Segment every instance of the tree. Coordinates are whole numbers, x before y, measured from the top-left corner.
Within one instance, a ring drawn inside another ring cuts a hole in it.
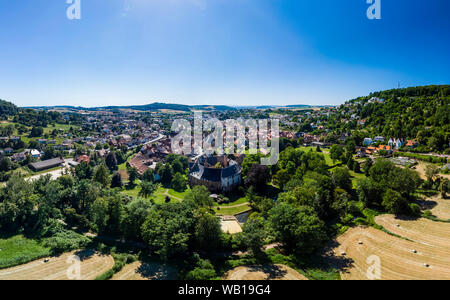
[[[172,169],[174,173],[181,173],[181,174],[185,173],[184,168],[183,170],[183,165],[178,158],[174,160],[171,164]]]
[[[24,180],[24,178],[14,174],[11,177],[6,184],[5,188],[0,191],[0,228],[4,233],[9,231],[13,232],[30,224],[30,221],[35,217],[36,211],[34,210],[38,201],[38,196],[33,193],[33,185],[30,183]]]
[[[4,126],[0,126],[0,134],[1,136],[5,136],[9,137],[9,136],[13,135],[13,134],[15,130],[14,126],[11,124]]]
[[[105,158],[105,162],[110,171],[118,170],[117,169],[117,161],[116,156],[114,152],[115,151],[110,151]]]
[[[263,218],[256,218],[254,219],[250,219],[245,223],[243,227],[243,232],[239,236],[240,243],[246,246],[246,248],[250,249],[255,256],[261,254],[265,239],[267,234],[264,228]]]
[[[104,198],[97,198],[94,202],[90,210],[90,217],[94,225],[97,232],[99,233],[103,233],[106,229],[109,220],[108,205],[108,201]]]
[[[358,196],[360,201],[364,203],[365,207],[369,207],[375,204],[376,205],[380,205],[381,203],[383,193],[383,189],[381,185],[373,180],[369,178],[365,178],[367,179],[362,179],[358,181],[358,186],[357,190]]]
[[[11,160],[7,157],[3,157],[0,161],[0,171],[3,172],[7,172],[12,169],[12,165],[13,167]]]
[[[220,223],[219,218],[212,214],[205,211],[201,211],[196,223],[195,230],[195,235],[199,248],[205,250],[211,250],[215,249],[219,246],[222,232]]]
[[[334,164],[335,162],[341,159],[344,153],[344,148],[341,146],[334,144],[330,149],[330,157],[333,161]]]
[[[172,180],[171,185],[171,186],[175,191],[179,192],[183,192],[186,190],[187,182],[187,181],[184,176],[180,173],[176,173]]]
[[[137,169],[135,167],[131,167],[126,171],[128,171],[129,179],[129,185],[134,185],[134,183],[138,178],[139,174]]]
[[[208,260],[204,260],[199,258],[197,264],[197,265],[192,271],[188,272],[186,276],[186,280],[210,280],[214,279],[217,275],[214,269],[214,266]]]
[[[349,193],[351,193],[352,187],[352,182],[350,174],[347,168],[337,168],[333,170],[332,177],[333,183],[338,187],[343,189]]]
[[[244,183],[248,186],[252,186],[256,192],[261,192],[265,190],[267,186],[267,182],[270,181],[270,174],[269,170],[267,166],[259,165],[260,164],[255,164],[251,166],[251,167],[247,177]]]
[[[195,223],[192,207],[187,203],[184,202],[180,203],[166,203],[159,206],[153,206],[148,215],[141,229],[143,239],[147,246],[164,260],[166,261],[171,257],[177,254],[185,253],[188,249],[188,245],[193,231],[193,227]]]
[[[289,181],[290,177],[288,171],[284,169],[280,170],[273,176],[273,182],[281,188],[279,189],[284,189],[285,186],[288,181]]]
[[[141,188],[138,195],[145,198],[148,198],[156,191],[157,187],[156,185],[151,182],[143,181],[140,186]]]
[[[373,163],[371,159],[369,158],[367,158],[364,163],[363,166],[363,171],[365,175],[365,176],[369,176],[369,172],[371,167],[372,167]]]
[[[439,172],[439,168],[436,165],[432,164],[427,164],[425,170],[425,175],[427,179],[428,182],[433,183],[435,179],[435,178]]]
[[[102,165],[97,166],[95,170],[93,179],[94,181],[99,183],[103,186],[106,187],[108,184],[108,178],[109,174],[108,170],[104,164],[100,164]]]
[[[400,193],[391,189],[388,189],[383,196],[382,206],[386,209],[386,211],[390,213],[397,214],[407,211],[408,207],[408,203],[407,200],[402,197]]]
[[[444,200],[445,198],[446,200],[447,194],[450,190],[450,180],[446,178],[442,179],[444,180],[441,180],[440,186],[439,188],[441,195]]]
[[[210,195],[209,191],[205,186],[199,185],[200,186],[196,186],[190,191],[185,195],[185,201],[193,203],[194,206],[198,208],[205,207],[209,207],[210,209],[213,205],[213,201]]]
[[[44,153],[42,159],[45,160],[51,159],[57,156],[56,152],[53,145],[49,145],[45,148]]]
[[[30,137],[39,137],[43,135],[43,128],[41,127],[33,127],[30,134]]]
[[[172,168],[169,164],[164,164],[166,165],[161,166],[159,170],[158,169],[158,173],[161,178],[161,182],[165,187],[169,187],[172,180],[172,178],[174,174]]]
[[[154,182],[154,174],[153,170],[149,168],[149,169],[146,170],[143,175],[142,178],[143,181],[152,182]]]
[[[120,173],[116,171],[112,177],[111,182],[111,188],[122,187],[123,185],[122,177]]]
[[[72,169],[71,170],[73,175],[77,177],[77,178],[81,180],[84,179],[91,179],[93,175],[93,168],[87,162],[83,161],[82,162],[78,164]]]
[[[144,199],[139,198],[132,201],[125,206],[125,214],[126,216],[122,225],[125,236],[129,239],[137,241],[142,241],[141,228],[147,217],[153,205],[151,201]]]
[[[300,255],[305,255],[310,254],[323,245],[323,243],[327,238],[325,226],[324,222],[320,220],[312,208],[304,206],[297,207],[287,203],[278,203],[269,213],[268,224],[276,239],[284,245],[289,252],[294,252]]]

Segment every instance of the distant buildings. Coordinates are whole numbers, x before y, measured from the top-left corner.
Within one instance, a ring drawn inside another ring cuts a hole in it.
[[[403,145],[403,141],[401,139],[397,138],[398,139],[392,138],[390,138],[388,142],[388,145],[392,147],[394,149],[398,149],[402,147]]]
[[[365,146],[369,146],[373,144],[373,142],[372,138],[365,138],[363,142],[364,147]]]
[[[164,159],[167,155],[171,153],[171,146],[170,139],[167,138],[157,142],[143,146],[140,152],[135,155],[128,163],[131,167],[135,167],[140,175],[144,174],[145,171],[150,168],[154,168],[156,165],[156,163]]]

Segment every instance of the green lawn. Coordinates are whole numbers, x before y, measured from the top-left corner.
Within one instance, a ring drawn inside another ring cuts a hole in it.
[[[170,196],[176,197],[182,199],[184,199],[185,194],[190,190],[188,189],[182,193],[176,191],[172,189],[168,189],[165,188],[161,186],[158,187],[158,188],[152,196],[152,197],[157,204],[161,204],[165,202],[166,197],[165,193],[167,189],[170,198]],[[132,197],[137,198],[140,190],[141,189],[139,184],[136,184],[133,189],[128,189],[124,188],[123,193],[124,193]],[[173,198],[172,197],[172,201],[176,202],[180,200]]]
[[[0,239],[0,269],[14,266],[18,265],[50,255],[50,249],[42,246],[37,240],[28,239],[21,235],[17,235],[4,239]]]
[[[218,206],[222,208],[225,208],[231,206],[239,205],[250,201],[245,197],[242,197],[234,201],[225,204],[221,204],[215,203],[214,206]]]
[[[55,126],[49,125],[48,126],[44,128],[44,134],[49,134],[54,130],[56,129],[57,130],[69,131],[71,126],[74,130],[79,129],[79,126],[66,124],[55,124]]]
[[[244,205],[242,206],[229,208],[221,206],[220,209],[221,210],[217,210],[218,206],[214,207],[214,209],[218,215],[235,215],[251,209],[252,208],[248,205]]]
[[[329,153],[329,149],[327,149],[321,148],[322,152],[319,152],[324,155],[325,159],[327,165],[332,166],[333,164],[332,159],[330,157]],[[302,151],[308,152],[312,150],[312,151],[316,152],[316,147],[309,146],[311,147],[299,147],[299,149],[304,150]]]

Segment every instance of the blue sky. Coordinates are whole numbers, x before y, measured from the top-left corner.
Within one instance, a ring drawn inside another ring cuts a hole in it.
[[[144,104],[157,101],[170,103],[243,105],[282,104],[339,104],[349,99],[379,90],[408,86],[450,83],[450,0],[381,0],[382,20],[368,20],[366,16],[368,4],[363,0],[81,0],[81,20],[68,20],[66,16],[66,0],[0,0],[0,97],[21,106],[44,105],[72,105],[91,106]]]

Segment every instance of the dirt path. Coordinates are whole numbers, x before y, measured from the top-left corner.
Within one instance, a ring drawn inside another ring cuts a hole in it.
[[[145,263],[138,261],[124,266],[122,270],[114,275],[110,280],[177,280],[177,272],[174,268],[164,265],[157,263]]]
[[[372,271],[377,262],[377,258],[379,258],[380,279],[387,280],[413,280],[450,279],[450,247],[439,247],[416,242],[408,241],[388,234],[382,231],[369,227],[358,227],[350,229],[345,233],[337,238],[337,244],[332,250],[334,257],[328,259],[333,260],[334,265],[341,268],[341,279],[360,280],[374,279],[370,276],[376,274]]]
[[[81,258],[79,272],[81,280],[92,280],[112,268],[114,264],[114,259],[108,255],[104,255],[88,250],[83,251],[78,251],[62,254],[61,256],[48,258],[48,262],[45,262],[45,259],[40,259],[29,263],[6,269],[0,270],[0,280],[64,280],[73,279],[68,277],[69,268],[76,270],[73,258],[76,255]],[[69,275],[74,273],[69,273]]]
[[[169,189],[166,189],[165,193],[164,191],[164,195],[170,197],[172,200],[172,198],[180,201],[182,201],[184,200],[178,197],[174,196],[173,196],[169,194]]]
[[[306,277],[299,273],[295,270],[287,266],[283,265],[261,265],[259,266],[246,266],[238,267],[230,271],[225,275],[224,279],[227,280],[308,280]]]
[[[237,208],[242,207],[248,205],[250,205],[250,202],[245,202],[245,203],[229,206],[220,206],[218,207],[225,208]]]

